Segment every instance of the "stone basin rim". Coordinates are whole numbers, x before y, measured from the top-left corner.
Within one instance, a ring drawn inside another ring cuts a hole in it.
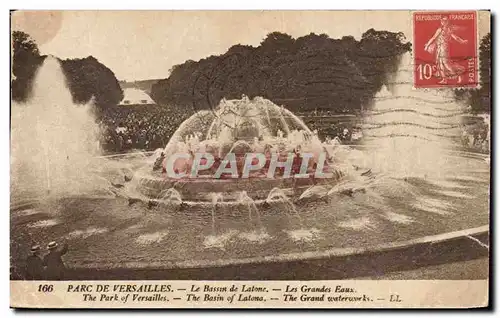
[[[292,253],[285,253],[276,255],[245,258],[220,260],[156,261],[147,262],[143,261],[131,262],[118,262],[114,263],[106,262],[88,264],[69,263],[68,265],[74,269],[100,269],[104,270],[121,269],[154,270],[209,268],[228,266],[288,262],[293,261],[299,261],[316,260],[328,258],[337,258],[360,255],[368,253],[381,253],[399,249],[403,249],[418,245],[439,243],[450,241],[464,237],[484,234],[489,233],[490,225],[484,225],[478,227],[438,234],[425,236],[409,240],[383,243],[377,245],[359,248],[333,248],[322,251],[316,251]]]

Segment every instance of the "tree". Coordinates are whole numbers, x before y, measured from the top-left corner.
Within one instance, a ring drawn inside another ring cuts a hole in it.
[[[92,56],[81,59],[69,59],[61,61],[62,68],[66,76],[69,88],[76,103],[87,103],[93,98],[97,107],[101,108],[118,104],[123,98],[123,91],[120,86],[118,81],[112,71]]]
[[[396,69],[399,63],[401,54],[411,49],[410,43],[406,42],[402,33],[371,30],[366,31],[360,42],[350,35],[339,39],[333,39],[325,34],[318,35],[313,33],[295,39],[289,35],[279,32],[273,32],[267,35],[258,47],[235,45],[223,54],[206,58],[196,62],[191,61],[173,67],[169,77],[158,81],[152,88],[152,98],[159,104],[167,104],[173,107],[196,110],[215,108],[222,98],[239,98],[243,95],[251,97],[262,96],[279,105],[284,105],[293,111],[307,111],[313,109],[340,111],[346,109],[351,112],[358,111],[372,99],[374,95],[388,79],[388,74]]]
[[[357,64],[365,77],[367,78],[371,86],[370,90],[373,94],[379,91],[383,85],[390,82],[390,78],[398,69],[402,54],[411,50],[411,43],[407,42],[402,32],[397,33],[386,31],[377,31],[372,28],[363,33],[362,38],[359,44],[357,54]]]
[[[293,50],[294,44],[294,39],[290,35],[283,33],[277,32],[273,32],[268,34],[266,38],[261,42],[261,47],[270,53],[276,53],[276,54],[288,52]]]
[[[26,32],[18,31],[14,31],[11,38],[12,42],[12,99],[18,101],[25,101],[28,97],[30,90],[31,92],[32,81],[35,73],[40,64],[44,61],[40,55],[39,50],[37,45]]]
[[[118,104],[123,97],[123,92],[113,72],[94,57],[90,56],[82,59],[75,59],[59,60],[66,77],[67,83],[75,103],[88,103],[93,97],[96,105],[100,108]],[[18,101],[26,101],[32,88],[32,82],[35,76],[37,70],[42,64],[46,56],[41,56],[37,44],[32,40],[28,34],[20,31],[13,31],[12,36],[13,59],[12,64],[13,79],[12,84],[12,99]]]
[[[479,64],[480,86],[478,89],[458,89],[454,90],[455,96],[457,100],[469,105],[472,113],[490,112],[491,104],[491,34],[489,33],[483,37],[480,42],[479,53]]]
[[[479,56],[480,64],[480,70],[479,68],[480,75],[481,87],[479,91],[480,104],[477,110],[479,112],[490,112],[491,104],[491,33],[489,33],[483,37],[480,44],[480,52]]]

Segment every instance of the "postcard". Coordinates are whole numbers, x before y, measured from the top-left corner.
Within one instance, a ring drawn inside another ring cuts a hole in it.
[[[476,308],[489,306],[491,97],[491,38],[490,11],[21,11],[11,11],[11,117],[10,260],[11,308]]]

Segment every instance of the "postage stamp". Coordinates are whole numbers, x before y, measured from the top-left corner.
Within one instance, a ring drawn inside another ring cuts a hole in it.
[[[459,308],[484,307],[489,305],[490,223],[490,88],[491,41],[490,12],[328,11],[14,11],[11,16],[12,34],[10,188],[10,261],[11,307],[20,308]]]
[[[477,17],[475,11],[458,12],[452,11],[450,12],[414,12],[413,19],[414,37],[413,41],[414,59],[414,88],[459,87],[478,87],[478,61],[477,38]]]

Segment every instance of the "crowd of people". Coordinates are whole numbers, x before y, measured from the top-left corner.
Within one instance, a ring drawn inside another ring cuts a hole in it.
[[[100,143],[103,150],[109,153],[122,153],[137,149],[149,151],[165,146],[168,141],[177,128],[190,115],[180,111],[156,106],[152,106],[145,109],[137,109],[121,107],[110,108],[105,111],[100,117],[99,123],[103,132],[102,139]]]
[[[481,124],[469,125],[461,125],[461,143],[463,147],[469,150],[476,151],[484,153],[490,153],[490,130],[489,126],[485,123],[479,123]]]
[[[99,124],[101,128],[102,134],[100,142],[101,148],[107,153],[122,153],[135,150],[140,150],[151,151],[165,146],[180,124],[192,114],[192,112],[182,111],[176,108],[170,108],[157,106],[139,107],[122,107],[119,106],[106,109],[99,117]],[[318,129],[320,137],[324,138],[328,137],[333,138],[337,137],[344,143],[351,143],[359,141],[361,137],[360,128],[335,125],[326,127],[319,125]],[[315,130],[314,123],[310,128]]]
[[[116,107],[107,109],[100,117],[99,121],[103,132],[100,143],[103,150],[108,153],[124,153],[135,149],[149,151],[164,147],[182,122],[190,116],[190,112],[174,108],[156,106],[144,108],[132,108]],[[316,120],[312,121],[305,121],[312,130],[316,130],[321,139],[333,139],[338,138],[343,144],[356,144],[363,140],[362,129],[356,125],[338,124],[340,125],[330,124],[324,125]],[[462,125],[461,146],[473,151],[489,153],[489,126],[485,124],[476,124],[474,125]]]
[[[317,131],[319,137],[323,140],[332,140],[336,138],[344,144],[356,144],[360,143],[363,139],[363,134],[362,129],[359,124],[353,123],[338,123],[334,124],[330,123],[323,123],[319,120],[308,120],[305,117],[307,126],[312,130]]]

